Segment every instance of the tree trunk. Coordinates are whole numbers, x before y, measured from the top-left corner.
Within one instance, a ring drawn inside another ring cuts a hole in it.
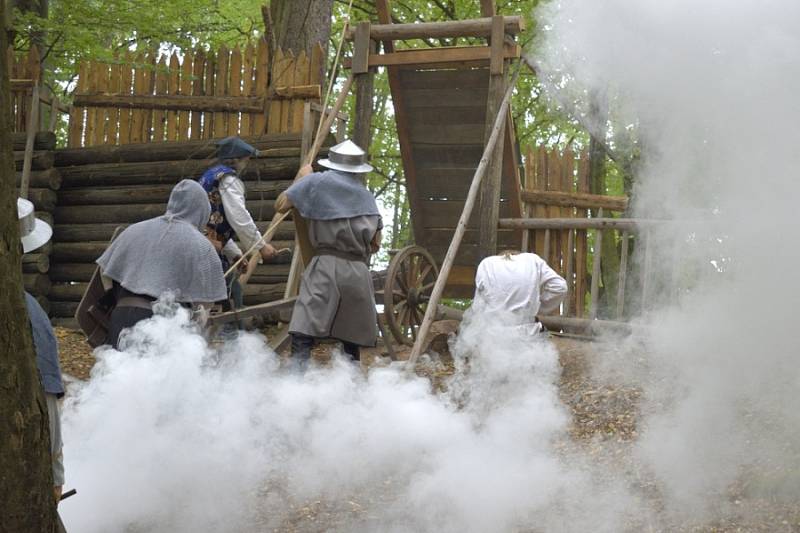
[[[318,43],[322,44],[323,49],[327,49],[328,41],[330,37],[333,0],[271,0],[269,10],[269,20],[265,22],[269,25],[266,29],[270,37],[270,44],[287,52],[291,51],[296,57],[302,50],[310,57],[312,46]],[[324,79],[324,63],[321,67],[320,79]]]
[[[22,287],[21,249],[17,216],[13,156],[11,151],[9,85],[6,68],[0,70],[0,229],[0,288],[5,296],[0,301],[0,345],[4,348],[0,357],[0,465],[0,480],[4,490],[0,503],[1,529],[5,531],[26,531],[49,532],[54,530],[56,519],[53,491],[47,408],[37,369]],[[5,27],[5,0],[0,0],[0,27]],[[6,33],[0,31],[0,51],[7,48]]]

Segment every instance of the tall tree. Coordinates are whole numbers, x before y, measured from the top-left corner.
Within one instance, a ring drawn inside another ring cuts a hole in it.
[[[310,55],[313,46],[320,42],[325,48],[330,37],[333,0],[271,0],[268,11],[264,9],[266,21],[267,31],[270,35],[271,44],[286,51],[290,51],[296,55],[303,51]]]
[[[21,257],[15,190],[15,173],[10,138],[10,87],[5,63],[0,70],[0,229],[0,290],[4,296],[0,300],[0,430],[0,486],[3,492],[0,501],[0,532],[49,532],[54,530],[56,518],[50,452],[47,408],[35,361],[34,351],[22,288]],[[5,0],[0,0],[0,28],[5,28]],[[6,31],[0,31],[0,50],[7,50]]]

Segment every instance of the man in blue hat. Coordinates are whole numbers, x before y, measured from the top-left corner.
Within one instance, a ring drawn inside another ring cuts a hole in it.
[[[239,176],[244,170],[250,158],[257,154],[257,150],[237,136],[231,136],[218,142],[217,161],[198,180],[208,194],[212,212],[205,232],[219,253],[225,270],[243,255],[233,238],[238,237],[242,245],[248,250],[256,244],[262,260],[268,260],[276,255],[276,250],[269,244],[261,241],[262,236],[246,207],[246,196],[244,183]],[[229,281],[235,306],[242,307],[241,289],[235,275]],[[248,266],[244,260],[240,265],[243,269]]]

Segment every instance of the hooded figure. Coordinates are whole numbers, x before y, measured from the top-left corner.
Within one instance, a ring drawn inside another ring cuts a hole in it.
[[[173,188],[165,214],[130,226],[117,237],[97,261],[103,275],[113,281],[117,303],[112,315],[107,343],[117,347],[119,333],[125,328],[131,327],[138,321],[152,316],[151,303],[166,292],[173,292],[178,303],[194,305],[208,304],[228,298],[222,268],[214,247],[201,232],[209,218],[211,210],[206,192],[199,184],[191,180],[183,180]]]
[[[375,346],[377,338],[377,320],[372,279],[368,267],[370,255],[378,250],[381,238],[382,220],[374,197],[361,182],[358,175],[373,170],[366,162],[366,152],[350,141],[346,141],[330,149],[329,158],[320,160],[318,164],[332,169],[314,174],[310,166],[301,169],[301,177],[279,197],[275,208],[282,213],[294,207],[308,222],[308,236],[315,253],[304,272],[289,328],[292,338],[292,355],[301,369],[307,365],[312,347],[318,338],[332,338],[341,341],[346,352],[355,360],[360,360],[360,346]]]

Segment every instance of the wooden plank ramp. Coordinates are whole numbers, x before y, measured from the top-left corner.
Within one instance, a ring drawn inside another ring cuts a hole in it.
[[[449,239],[455,229],[473,176],[483,152],[490,75],[488,66],[483,68],[410,68],[388,67],[408,190],[416,243],[428,249],[440,265],[443,260]],[[468,297],[474,290],[474,270],[480,257],[477,252],[478,236],[477,229],[481,214],[476,212],[471,219],[462,246],[455,263],[460,269],[461,275],[450,279],[445,295],[452,297]],[[501,191],[500,218],[521,215],[521,187],[517,170],[520,162],[512,160],[517,150],[505,150]],[[498,232],[498,248],[520,248],[521,232]],[[513,125],[507,121],[506,139],[515,140]]]

